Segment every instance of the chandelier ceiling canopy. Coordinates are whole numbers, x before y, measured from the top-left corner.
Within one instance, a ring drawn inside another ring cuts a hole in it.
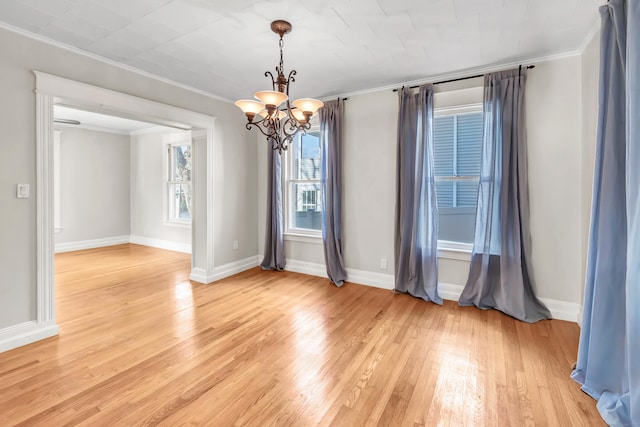
[[[255,100],[245,99],[234,102],[245,114],[248,121],[246,125],[247,129],[257,128],[261,133],[267,137],[267,141],[271,143],[272,148],[281,152],[287,149],[293,138],[298,132],[305,132],[311,127],[310,120],[324,104],[322,101],[310,98],[302,98],[289,102],[289,86],[294,80],[297,73],[294,69],[285,77],[283,62],[283,36],[291,31],[292,27],[289,22],[282,20],[276,20],[271,23],[271,30],[279,35],[280,60],[279,64],[275,69],[277,75],[275,79],[270,71],[265,71],[265,76],[271,78],[272,84],[272,90],[259,91],[254,94]]]

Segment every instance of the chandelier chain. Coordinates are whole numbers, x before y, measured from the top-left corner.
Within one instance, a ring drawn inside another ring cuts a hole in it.
[[[283,60],[283,37],[281,36],[279,41],[280,55],[280,61],[279,66],[280,68],[280,72],[284,73]]]

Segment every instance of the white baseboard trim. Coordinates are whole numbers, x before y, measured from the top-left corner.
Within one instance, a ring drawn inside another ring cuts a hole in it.
[[[258,266],[260,262],[260,258],[257,256],[253,256],[244,259],[223,265],[215,267],[212,275],[208,277],[208,283],[214,282]]]
[[[212,274],[208,274],[204,269],[198,268],[191,269],[190,280],[200,283],[207,284],[220,280],[258,266],[261,259],[258,255],[254,256],[216,267],[215,266]]]
[[[348,282],[390,290],[394,290],[394,276],[391,274],[385,274],[347,268],[348,278]],[[545,304],[551,312],[553,319],[562,320],[581,323],[581,305],[552,299],[540,298]],[[326,268],[324,264],[314,263],[291,259],[287,259],[286,270],[289,271],[312,275],[327,278]],[[439,295],[446,300],[457,301],[462,293],[464,286],[441,282],[438,286]]]
[[[59,329],[55,322],[48,322],[39,324],[35,321],[30,321],[0,329],[0,353],[6,351],[32,343],[43,339],[58,335]]]
[[[579,327],[582,328],[583,316],[583,305],[580,305],[579,308],[577,322]]]
[[[554,319],[563,320],[572,322],[581,323],[581,308],[580,304],[556,300],[555,299],[539,298],[547,307],[550,311]]]
[[[117,245],[122,244],[131,243],[184,253],[191,253],[191,243],[181,243],[132,235],[122,235],[113,237],[80,241],[60,243],[55,244],[55,253],[67,252],[88,249]]]
[[[153,247],[161,249],[169,250],[184,253],[191,254],[192,247],[191,243],[181,243],[170,241],[151,238],[140,236],[131,235],[129,238],[130,243]]]
[[[207,277],[206,270],[201,268],[193,268],[191,272],[189,277],[191,281],[193,281],[204,284],[207,284]]]
[[[350,282],[383,289],[392,290],[394,289],[395,283],[393,274],[387,274],[347,268],[348,281]]]
[[[130,239],[130,236],[126,235],[112,237],[71,242],[59,243],[55,243],[55,253],[60,253],[88,249],[103,247],[121,244],[129,243]]]
[[[459,299],[465,286],[461,285],[457,285],[448,283],[440,282],[438,285],[438,293],[440,297],[446,300],[456,301],[456,303]]]
[[[303,261],[292,259],[286,259],[286,263],[285,270],[289,271],[321,277],[328,278],[325,265],[321,264]]]

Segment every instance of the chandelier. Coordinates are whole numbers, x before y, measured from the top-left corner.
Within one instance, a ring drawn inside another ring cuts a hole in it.
[[[265,71],[265,77],[270,77],[272,82],[272,90],[255,92],[254,97],[258,100],[239,100],[234,103],[245,113],[248,121],[245,127],[249,130],[256,128],[267,137],[267,141],[271,143],[272,149],[277,150],[281,153],[287,149],[293,138],[300,131],[305,132],[311,127],[310,120],[325,103],[316,99],[306,98],[297,99],[290,103],[289,98],[289,83],[296,81],[294,76],[298,73],[293,69],[285,78],[283,63],[283,36],[291,31],[292,27],[289,22],[282,20],[276,20],[271,23],[271,30],[279,35],[280,61],[276,68],[277,78],[269,71]],[[262,118],[256,120],[257,115]]]

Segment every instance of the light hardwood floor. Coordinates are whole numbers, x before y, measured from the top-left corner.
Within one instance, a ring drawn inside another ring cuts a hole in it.
[[[575,362],[579,331],[576,324],[554,320],[528,325],[498,312],[459,307],[451,301],[439,306],[389,291],[351,284],[338,289],[321,278],[286,272],[263,272],[258,267],[208,286],[189,282],[190,256],[136,245],[118,246],[56,255],[57,307],[60,336],[0,354],[0,426],[23,425],[61,426],[65,425],[124,426],[147,424],[173,426],[192,424],[219,426],[244,425],[256,426],[375,425],[400,426],[604,426],[593,403],[569,377],[571,364]]]

